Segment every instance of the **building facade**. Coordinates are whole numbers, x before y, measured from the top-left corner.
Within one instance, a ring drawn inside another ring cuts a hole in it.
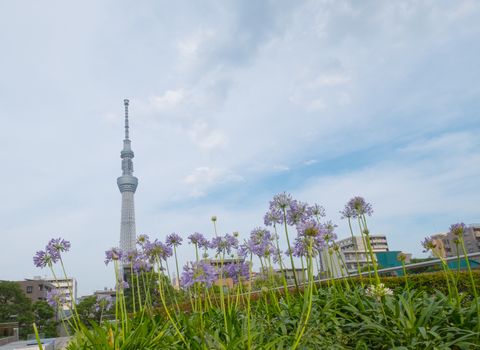
[[[440,233],[432,235],[431,238],[433,239],[436,246],[435,251],[435,256],[448,257],[453,257],[459,255],[463,255],[463,250],[457,239],[453,233],[448,232],[446,233]],[[480,252],[480,226],[479,222],[474,224],[470,224],[466,226],[466,229],[463,235],[463,239],[465,244],[465,248],[468,254]]]
[[[26,279],[23,281],[16,281],[16,283],[20,285],[26,296],[33,302],[39,301],[43,301],[47,300],[47,295],[51,290],[55,288],[53,284],[48,281],[43,280],[40,278],[35,278],[31,279]]]

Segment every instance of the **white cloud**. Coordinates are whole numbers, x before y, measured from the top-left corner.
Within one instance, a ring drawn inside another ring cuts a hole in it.
[[[215,35],[215,31],[211,29],[200,29],[191,33],[187,36],[177,42],[177,47],[179,54],[183,59],[188,60],[192,60],[197,59],[202,49]]]
[[[224,131],[210,128],[205,121],[196,121],[190,128],[187,132],[195,144],[199,146],[202,150],[212,150],[226,145],[228,141],[228,138]]]
[[[243,177],[227,169],[219,168],[213,168],[206,166],[196,168],[189,174],[184,178],[184,183],[190,186],[190,196],[197,197],[205,195],[208,190],[217,186],[226,184],[231,183],[239,182],[243,182],[246,180]]]
[[[163,95],[150,98],[150,103],[155,110],[163,111],[172,109],[180,105],[184,101],[186,97],[185,93],[181,88],[176,90],[167,90]]]

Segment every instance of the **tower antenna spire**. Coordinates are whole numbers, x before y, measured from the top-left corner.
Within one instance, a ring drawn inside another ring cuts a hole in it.
[[[129,138],[129,129],[128,112],[129,101],[128,99],[124,99],[125,113],[125,139],[128,140]]]

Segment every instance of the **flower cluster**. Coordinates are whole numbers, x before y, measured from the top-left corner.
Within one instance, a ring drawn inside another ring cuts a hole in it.
[[[196,232],[188,236],[188,238],[191,244],[197,245],[198,248],[208,249],[210,244],[209,244],[208,240],[200,233]]]
[[[37,267],[43,268],[47,266],[51,267],[55,263],[61,260],[61,253],[66,252],[70,249],[70,242],[65,240],[61,238],[57,238],[55,239],[51,239],[47,245],[44,250],[37,251],[33,259],[34,265]]]
[[[231,278],[235,282],[233,283],[237,283],[241,280],[247,280],[249,279],[249,275],[250,269],[248,264],[244,262],[240,262],[238,263],[234,263],[225,265],[224,268],[224,272],[222,276]]]
[[[213,238],[210,244],[210,248],[215,249],[218,255],[219,254],[231,254],[232,250],[233,249],[237,249],[238,247],[238,239],[234,235],[226,234],[222,237],[223,236],[218,236]]]
[[[207,287],[211,287],[217,278],[217,273],[212,265],[206,262],[196,262],[184,265],[183,271],[180,282],[181,288],[188,288],[192,286],[196,283],[203,284]]]
[[[435,248],[437,247],[435,238],[430,237],[426,237],[421,243],[424,249],[423,252],[434,251]]]
[[[167,235],[166,239],[166,243],[168,247],[176,246],[174,247],[181,245],[181,243],[183,240],[179,235],[175,233],[171,233],[170,235]]]
[[[256,228],[251,231],[249,240],[242,245],[239,250],[239,255],[246,257],[248,254],[252,254],[262,258],[273,256],[275,257],[277,252],[273,244],[274,236],[268,230],[260,228]]]
[[[56,309],[57,308],[65,303],[66,299],[63,293],[58,289],[55,288],[47,292],[47,303],[52,307]]]
[[[393,295],[393,290],[387,287],[382,283],[380,283],[376,286],[374,285],[370,285],[366,290],[366,295],[373,297],[377,299],[380,299],[385,296],[389,295]]]
[[[464,234],[467,228],[465,224],[462,222],[460,223],[452,224],[449,229],[450,233],[455,237],[463,237]]]
[[[359,196],[356,196],[349,200],[345,206],[344,210],[339,212],[342,214],[342,218],[354,218],[361,217],[365,215],[371,216],[373,212],[373,209],[370,203],[366,202],[364,198]]]
[[[114,247],[109,250],[108,250],[105,252],[106,256],[105,263],[107,266],[110,262],[114,261],[117,261],[122,259],[124,254],[123,255],[123,251],[119,248]]]
[[[171,247],[167,245],[157,239],[152,242],[147,242],[144,247],[144,253],[151,263],[157,262],[157,259],[161,261],[161,260],[165,260],[173,255],[173,251]]]

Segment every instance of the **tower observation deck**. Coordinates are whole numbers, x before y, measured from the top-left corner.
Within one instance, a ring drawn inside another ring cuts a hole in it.
[[[120,154],[121,160],[122,176],[117,178],[117,184],[122,196],[121,213],[120,240],[120,248],[124,251],[129,251],[135,249],[136,239],[135,211],[134,204],[134,196],[138,183],[138,179],[133,174],[133,163],[134,153],[131,148],[131,141],[129,138],[129,124],[128,115],[129,99],[124,99],[125,113],[125,137],[123,141],[123,148]]]

